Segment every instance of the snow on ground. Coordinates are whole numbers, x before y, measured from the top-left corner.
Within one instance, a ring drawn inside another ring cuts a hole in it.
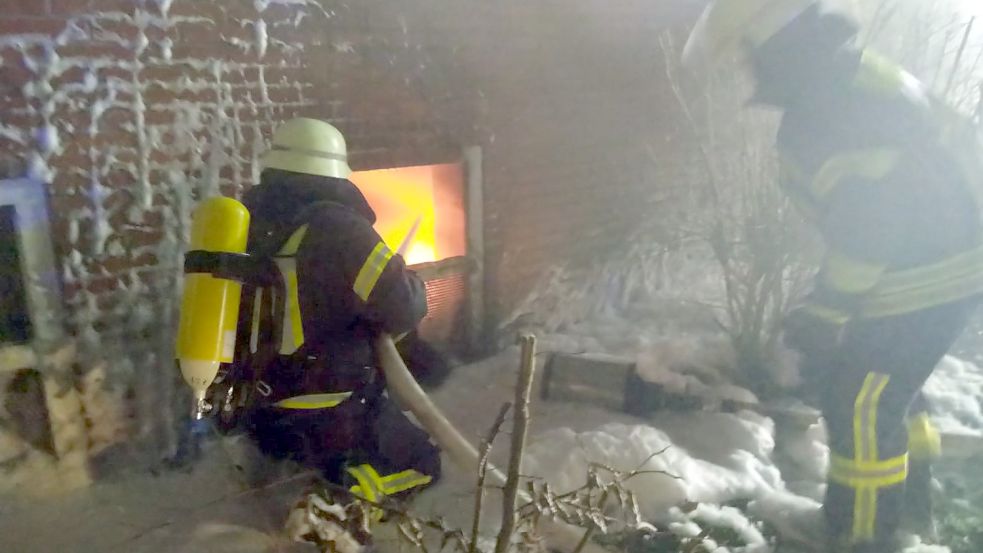
[[[592,406],[540,401],[537,397],[532,406],[533,420],[523,473],[547,478],[558,491],[578,487],[585,481],[588,462],[601,462],[619,469],[641,468],[669,473],[642,475],[630,482],[646,518],[667,525],[679,535],[695,535],[709,526],[729,528],[741,543],[720,545],[713,553],[770,553],[773,548],[760,521],[800,537],[816,531],[827,453],[821,426],[800,427],[748,411],[729,414],[710,411],[659,412],[645,421]],[[4,551],[143,552],[312,551],[284,543],[278,531],[288,508],[302,493],[307,483],[300,481],[258,492],[250,492],[250,480],[235,465],[249,466],[248,448],[241,443],[213,443],[205,460],[190,473],[166,473],[155,477],[139,471],[60,500],[0,503],[0,534],[4,535]],[[689,336],[679,342],[646,335],[626,322],[614,318],[542,338],[541,350],[637,355],[650,372],[674,379],[675,367],[683,367],[683,378],[712,390],[726,389],[748,398],[733,386],[726,351],[718,339]],[[492,358],[459,368],[432,397],[468,439],[476,443],[484,436],[502,402],[511,401],[519,354],[513,347]],[[983,374],[974,365],[946,357],[928,388],[945,429],[981,433],[983,418],[977,398],[983,396]],[[416,499],[414,511],[444,517],[452,526],[471,527],[473,475],[464,475],[449,467],[442,481]],[[489,492],[484,530],[492,532],[500,507]],[[506,455],[508,422],[491,459],[501,467]],[[391,530],[379,533],[382,551],[396,551]],[[908,553],[943,553],[946,549],[914,544]]]
[[[926,384],[924,390],[933,409],[933,419],[942,431],[962,434],[983,435],[983,407],[980,402],[983,401],[983,371],[972,363],[948,356],[944,358]]]

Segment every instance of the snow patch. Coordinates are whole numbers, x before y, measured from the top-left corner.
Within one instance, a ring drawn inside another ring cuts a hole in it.
[[[983,435],[983,407],[980,402],[983,398],[983,371],[973,363],[950,356],[946,356],[941,361],[924,386],[924,390],[932,410],[933,420],[942,431],[960,434]]]

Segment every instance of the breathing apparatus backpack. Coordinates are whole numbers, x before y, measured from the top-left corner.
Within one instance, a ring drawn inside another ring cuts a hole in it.
[[[243,204],[231,198],[213,197],[202,202],[193,213],[190,246],[184,261],[185,285],[182,301],[177,346],[177,357],[185,380],[191,388],[195,399],[193,418],[213,417],[222,431],[236,427],[238,416],[254,399],[261,371],[279,354],[277,348],[264,346],[275,342],[284,329],[276,324],[259,325],[261,320],[281,321],[286,286],[274,254],[263,251],[246,251],[250,222],[248,211]],[[270,301],[263,302],[263,293]]]

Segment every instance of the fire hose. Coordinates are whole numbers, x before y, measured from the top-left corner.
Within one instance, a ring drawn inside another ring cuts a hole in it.
[[[400,405],[409,409],[456,466],[467,474],[477,474],[479,469],[479,455],[476,449],[451,423],[418,384],[407,368],[389,335],[383,334],[375,340],[375,347],[379,362],[386,376],[388,388]],[[541,522],[540,531],[550,548],[565,553],[574,553],[583,537],[584,529],[558,521],[545,519]],[[498,468],[488,465],[486,475],[487,481],[502,486],[506,483],[506,477]],[[588,541],[582,548],[583,553],[604,553],[604,549],[598,545]],[[520,489],[519,498],[524,501],[531,501],[531,497]]]

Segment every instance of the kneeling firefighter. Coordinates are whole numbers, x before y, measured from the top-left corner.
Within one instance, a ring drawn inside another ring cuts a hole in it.
[[[718,0],[711,3],[691,35],[684,52],[684,63],[693,69],[736,52],[747,59],[756,82],[754,102],[784,111],[777,140],[782,166],[782,184],[791,199],[820,230],[828,249],[806,305],[791,314],[785,324],[785,340],[803,353],[803,367],[817,388],[829,436],[831,459],[824,509],[833,551],[887,553],[896,550],[896,531],[906,515],[926,535],[931,533],[929,460],[940,452],[939,436],[928,421],[920,388],[965,326],[983,291],[983,252],[978,194],[981,178],[979,141],[966,121],[927,93],[924,86],[898,66],[857,46],[858,27],[846,3],[823,0]]]
[[[386,245],[373,228],[375,214],[358,188],[350,181],[344,137],[330,123],[301,117],[285,123],[274,132],[272,148],[262,157],[261,183],[244,194],[244,203],[252,216],[247,251],[252,258],[272,260],[265,283],[262,277],[244,285],[240,313],[240,347],[248,349],[249,381],[255,382],[246,426],[264,453],[279,458],[290,458],[320,470],[326,478],[371,501],[412,493],[432,483],[440,474],[440,453],[423,430],[419,429],[385,396],[385,381],[375,362],[372,341],[380,333],[399,335],[412,331],[427,311],[424,283]]]

